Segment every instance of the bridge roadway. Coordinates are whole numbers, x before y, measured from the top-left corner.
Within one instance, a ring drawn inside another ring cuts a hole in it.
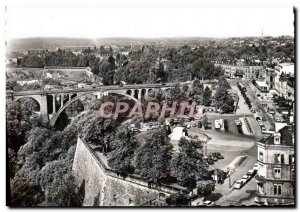
[[[103,90],[101,91],[112,90],[118,90],[135,89],[154,88],[170,88],[175,87],[176,84],[179,84],[177,83],[167,83],[165,84],[137,84],[121,86],[100,86],[89,88],[82,88],[64,89],[60,89],[42,90],[38,90],[20,91],[14,92],[16,91],[7,91],[6,94],[9,95],[19,96],[36,95],[56,94],[69,93],[91,92],[96,91]],[[181,87],[182,83],[180,83]]]

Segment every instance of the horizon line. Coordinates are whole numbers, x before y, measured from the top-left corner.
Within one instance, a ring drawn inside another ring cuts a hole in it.
[[[294,37],[294,35],[283,34],[281,35],[266,35],[262,36],[256,35],[258,36],[253,35],[233,36],[219,36],[221,37],[215,36],[172,36],[162,37],[164,36],[158,37],[144,37],[124,36],[120,36],[100,37],[92,37],[94,38],[81,36],[78,37],[74,36],[75,37],[69,36],[29,36],[19,37],[7,38],[7,42],[8,40],[25,39],[33,39],[58,38],[77,39],[88,39],[92,40],[99,39],[144,39],[150,39],[154,40],[159,39],[190,39],[197,38],[216,39],[220,39],[239,38],[254,38],[273,37]]]

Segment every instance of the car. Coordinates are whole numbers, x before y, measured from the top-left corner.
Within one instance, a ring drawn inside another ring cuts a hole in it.
[[[218,161],[218,157],[214,156],[211,156],[211,159],[214,161]]]
[[[188,124],[186,125],[187,129],[190,129],[192,127],[190,126],[192,125]]]
[[[255,118],[257,121],[261,121],[261,117],[260,116],[256,116]]]
[[[253,170],[258,171],[258,166],[259,168],[258,163],[256,163],[255,165],[254,163]]]
[[[235,123],[237,126],[241,126],[242,124],[240,120],[238,118],[236,121],[235,119]]]
[[[209,200],[207,200],[203,202],[203,205],[206,206],[214,206],[215,204],[215,203]]]
[[[191,126],[193,127],[197,127],[197,124],[195,123]]]
[[[250,176],[246,175],[243,175],[242,179],[241,179],[245,184],[250,178]]]
[[[247,173],[247,175],[251,177],[255,175],[256,171],[254,169],[250,169]]]
[[[220,120],[215,120],[215,129],[220,129],[221,127]]]
[[[244,184],[242,180],[238,180],[235,184],[234,188],[236,189],[240,189],[243,185]]]
[[[202,123],[200,122],[198,122],[198,126],[196,127],[201,128],[202,128]]]
[[[215,162],[211,159],[209,158],[208,157],[207,162],[209,165],[213,165],[214,163]]]
[[[219,152],[216,152],[212,153],[213,158],[214,157],[217,157],[219,159],[224,159],[224,156]]]

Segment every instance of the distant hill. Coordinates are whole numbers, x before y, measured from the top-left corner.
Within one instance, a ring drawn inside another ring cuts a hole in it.
[[[81,38],[62,38],[64,37],[58,38],[60,37],[54,38],[49,38],[45,37],[47,38],[22,38],[9,40],[7,43],[7,49],[9,52],[16,51],[26,51],[32,49],[49,49],[49,50],[64,46],[93,46],[97,44],[91,39]]]
[[[86,38],[72,38],[58,37],[54,38],[44,37],[38,37],[34,38],[22,38],[9,40],[7,43],[7,47],[8,53],[14,51],[25,51],[37,49],[43,49],[54,50],[60,47],[84,47],[88,46],[93,47],[96,45],[98,47],[102,45],[104,46],[113,45],[145,45],[143,44],[154,45],[172,46],[183,45],[202,45],[208,42],[213,41],[222,42],[228,40],[242,40],[246,39],[248,40],[259,39],[262,37],[242,37],[220,38],[196,37],[189,37],[167,38],[132,38],[128,37],[122,38],[121,37],[117,38],[112,37],[110,38],[98,38],[94,40]],[[292,36],[280,36],[283,38],[288,39],[292,39]],[[265,39],[270,39],[273,37],[265,37]]]

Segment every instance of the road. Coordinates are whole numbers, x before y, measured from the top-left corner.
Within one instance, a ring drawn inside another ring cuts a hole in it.
[[[179,83],[168,83],[164,84],[137,84],[121,86],[111,85],[113,86],[100,86],[89,88],[72,88],[70,89],[66,88],[62,89],[42,90],[38,90],[22,91],[18,92],[8,91],[5,93],[8,95],[20,96],[31,95],[50,94],[61,93],[72,93],[88,92],[97,91],[102,90],[100,91],[113,90],[119,90],[134,89],[153,88],[169,88],[174,87]],[[182,85],[183,83],[179,84]]]

